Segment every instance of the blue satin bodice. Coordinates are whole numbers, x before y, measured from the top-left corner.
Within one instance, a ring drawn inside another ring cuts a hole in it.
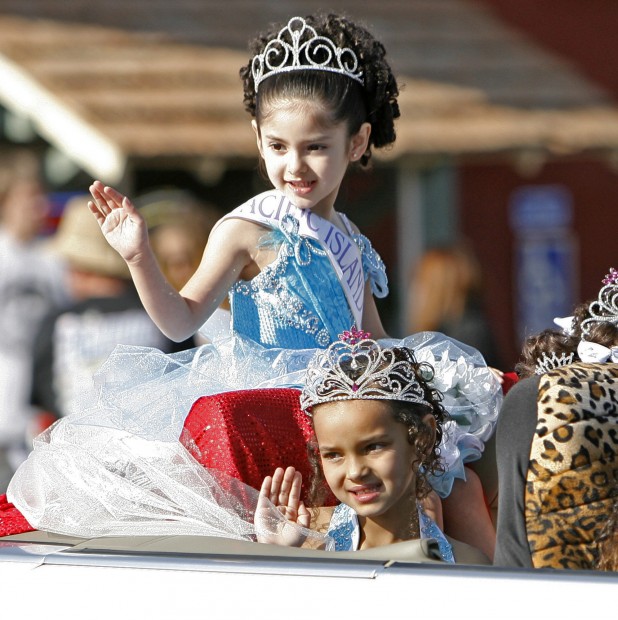
[[[239,281],[233,285],[229,295],[231,308],[233,332],[248,338],[266,347],[277,347],[293,349],[324,348],[337,338],[340,333],[349,329],[355,322],[344,292],[338,280],[329,258],[318,242],[298,235],[298,222],[290,215],[282,219],[281,226],[264,235],[262,246],[278,247],[277,258],[250,281]],[[350,237],[361,251],[363,268],[365,280],[369,279],[374,295],[384,297],[388,291],[384,264],[365,236],[350,232]]]

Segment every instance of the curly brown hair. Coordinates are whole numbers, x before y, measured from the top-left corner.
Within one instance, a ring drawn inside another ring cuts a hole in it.
[[[393,400],[381,400],[388,405],[395,420],[407,427],[408,441],[415,449],[419,457],[419,462],[415,464],[416,470],[416,497],[421,500],[430,493],[432,488],[428,480],[429,475],[438,475],[445,472],[439,449],[443,434],[443,426],[449,417],[441,402],[442,394],[430,385],[435,373],[430,364],[417,362],[411,349],[404,347],[393,347],[394,361],[408,361],[414,369],[415,378],[422,390],[424,399],[429,405]],[[308,505],[319,506],[324,504],[330,493],[323,473],[317,439],[315,435],[308,445],[309,458],[313,472],[311,484],[308,495]],[[353,380],[362,375],[365,370],[365,364],[358,360],[354,368],[350,365],[342,366],[349,378]],[[435,431],[422,420],[430,413],[435,419]],[[393,384],[400,380],[400,375],[394,377]],[[313,406],[313,411],[319,410],[320,404]],[[384,390],[384,382],[379,385]]]
[[[595,300],[591,300],[576,307],[574,311],[573,330],[573,336],[578,340],[584,340],[597,343],[607,347],[618,346],[618,325],[609,321],[593,321],[587,325],[587,333],[584,337],[582,330],[582,324],[584,320],[593,317],[590,313],[590,306]]]
[[[528,337],[524,343],[519,361],[515,366],[515,371],[519,378],[521,379],[534,375],[535,373],[538,360],[545,354],[550,355],[553,353],[559,356],[563,355],[567,356],[573,353],[573,361],[576,361],[576,354],[577,344],[579,340],[574,337],[567,334],[562,330],[550,328]]]
[[[326,71],[302,70],[280,73],[270,76],[261,83],[257,93],[251,70],[253,57],[263,51],[267,43],[275,37],[282,28],[282,24],[274,25],[251,41],[249,46],[251,57],[248,64],[241,68],[240,73],[244,87],[244,104],[247,111],[260,123],[281,99],[320,102],[328,112],[329,121],[334,125],[346,120],[350,136],[356,134],[364,122],[371,124],[371,133],[367,150],[360,160],[361,165],[367,166],[371,156],[371,147],[381,148],[394,143],[396,137],[394,121],[400,114],[397,98],[399,93],[396,80],[385,58],[386,54],[384,47],[367,29],[343,16],[332,14],[317,14],[304,17],[307,24],[316,30],[318,35],[328,37],[338,46],[352,49],[358,58],[363,74],[364,86],[347,76]]]

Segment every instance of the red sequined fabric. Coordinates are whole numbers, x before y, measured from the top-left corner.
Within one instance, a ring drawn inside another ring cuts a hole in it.
[[[505,396],[511,388],[517,383],[518,377],[516,373],[512,372],[507,372],[509,373],[504,373],[503,377],[502,390]]]
[[[183,426],[191,438],[183,437],[183,441],[199,462],[207,468],[222,471],[254,488],[259,489],[265,476],[272,475],[277,467],[294,466],[303,476],[302,498],[306,500],[308,484],[312,474],[307,453],[307,443],[313,434],[309,418],[300,408],[299,399],[300,391],[292,388],[273,388],[236,391],[201,397],[194,404]]]
[[[27,522],[25,518],[12,503],[8,502],[6,494],[0,495],[0,537],[12,535],[32,531],[35,529]]]

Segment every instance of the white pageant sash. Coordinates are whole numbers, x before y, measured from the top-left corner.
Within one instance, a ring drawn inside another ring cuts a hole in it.
[[[274,228],[281,228],[280,224],[285,215],[291,215],[299,222],[299,235],[318,241],[329,258],[344,292],[353,315],[357,328],[361,329],[364,299],[364,278],[361,252],[355,242],[344,232],[330,222],[306,209],[298,209],[280,191],[270,190],[254,197],[227,214],[223,219],[235,217],[244,219]]]

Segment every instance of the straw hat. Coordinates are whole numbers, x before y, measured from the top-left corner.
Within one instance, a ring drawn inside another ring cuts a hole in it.
[[[57,230],[50,242],[50,249],[55,252],[72,267],[89,272],[126,279],[130,278],[129,270],[125,262],[121,257],[108,243],[103,235],[97,222],[87,206],[88,195],[73,197],[66,204]]]

